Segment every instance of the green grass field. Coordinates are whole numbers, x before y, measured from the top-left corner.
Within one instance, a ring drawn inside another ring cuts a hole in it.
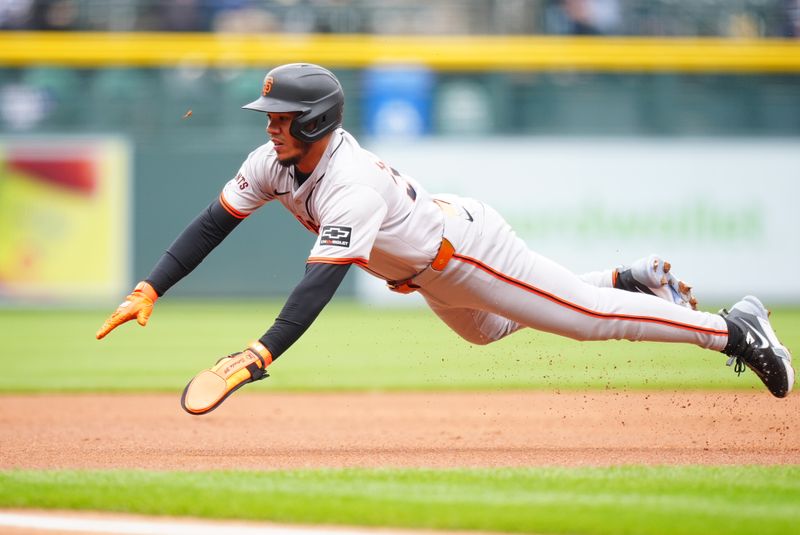
[[[0,506],[118,511],[149,514],[268,520],[283,522],[437,528],[536,533],[629,534],[792,533],[800,523],[800,466],[684,467],[542,468],[482,470],[334,470],[165,473],[141,471],[0,471]],[[327,308],[305,337],[271,367],[272,378],[250,386],[251,391],[356,390],[649,389],[764,389],[750,372],[737,378],[722,356],[689,346],[620,342],[580,343],[536,332],[522,332],[491,346],[474,347],[456,337],[427,310],[386,310],[336,302]],[[100,343],[93,338],[108,310],[1,310],[0,393],[181,391],[187,380],[197,371],[259,336],[278,312],[279,303],[160,302],[147,328],[126,324]],[[800,309],[775,309],[772,318],[779,335],[789,348],[800,348]]]
[[[301,340],[270,367],[271,378],[248,388],[276,390],[363,390],[630,389],[750,389],[763,387],[751,372],[737,378],[720,354],[685,345],[620,341],[578,342],[528,329],[489,346],[473,346],[456,336],[427,309],[396,310],[373,308],[346,303],[331,303]],[[146,329],[133,322],[122,326],[100,342],[93,337],[109,310],[0,310],[0,323],[3,327],[0,384],[0,392],[69,391],[179,391],[196,372],[213,364],[218,358],[238,350],[265,331],[279,311],[279,302],[219,303],[221,302],[160,301]],[[773,312],[773,322],[785,345],[800,348],[800,309],[778,309]]]
[[[800,467],[621,467],[568,469],[560,468],[471,470],[327,470],[279,472],[211,472],[170,474],[147,472],[0,472],[0,504],[8,506],[101,510],[175,516],[188,515],[204,517],[310,523],[540,533],[670,535],[687,534],[792,534],[800,518]]]

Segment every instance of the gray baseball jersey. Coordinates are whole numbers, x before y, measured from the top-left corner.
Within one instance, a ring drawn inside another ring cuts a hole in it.
[[[271,141],[251,153],[241,167],[236,177],[226,184],[219,200],[234,216],[244,217],[269,201],[277,200],[285,207],[309,230],[318,235],[307,261],[313,263],[353,263],[386,280],[396,280],[409,277],[427,267],[442,241],[443,215],[420,184],[395,170],[365,149],[346,131],[338,129],[333,136],[322,159],[312,174],[298,188],[294,179],[294,169],[279,165]]]
[[[278,200],[309,230],[318,235],[307,262],[355,264],[385,280],[410,279],[437,315],[465,339],[478,344],[490,343],[527,326],[581,340],[619,339],[684,342],[719,350],[725,346],[728,327],[720,315],[694,311],[652,295],[639,294],[612,288],[610,275],[580,277],[529,249],[496,211],[481,202],[452,195],[430,195],[417,181],[397,171],[365,149],[348,133],[341,129],[335,130],[323,157],[311,175],[298,187],[291,169],[279,165],[271,141],[251,153],[236,176],[225,185],[220,197],[221,204],[233,215],[242,219],[269,201]],[[445,237],[456,249],[444,267],[431,267]]]

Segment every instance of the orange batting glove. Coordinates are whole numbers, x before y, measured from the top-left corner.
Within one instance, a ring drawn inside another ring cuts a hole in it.
[[[125,301],[119,305],[115,312],[110,315],[96,335],[97,340],[104,338],[111,331],[120,325],[135,318],[140,325],[144,327],[147,323],[152,312],[153,306],[158,298],[158,294],[149,283],[142,281],[137,284],[133,292],[127,296]]]

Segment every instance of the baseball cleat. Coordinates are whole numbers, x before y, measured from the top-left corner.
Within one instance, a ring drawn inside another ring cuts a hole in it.
[[[728,367],[735,363],[734,370],[739,374],[743,373],[746,365],[759,377],[773,395],[779,398],[787,396],[793,387],[794,379],[794,370],[791,364],[791,355],[787,348],[780,343],[768,319],[769,313],[760,301],[755,296],[747,296],[734,305],[730,311],[723,309],[720,313],[726,320],[739,327],[743,333],[742,340],[737,346],[725,352],[730,357],[727,362]]]
[[[264,359],[252,349],[248,348],[241,352],[230,355],[219,360],[214,366],[199,373],[188,383],[183,392],[181,399],[181,406],[186,412],[196,415],[205,414],[215,409],[230,395],[245,384],[268,377],[265,368],[267,364]]]
[[[671,270],[671,264],[654,254],[647,257],[639,259],[628,268],[623,267],[617,270],[617,275],[615,287],[629,291],[638,292],[654,295],[666,300],[682,306],[697,310],[697,301],[692,293],[692,287],[675,277]]]

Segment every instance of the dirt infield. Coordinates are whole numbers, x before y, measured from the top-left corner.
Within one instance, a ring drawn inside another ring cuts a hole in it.
[[[0,395],[0,469],[135,468],[161,470],[266,469],[333,467],[427,467],[572,466],[632,464],[800,464],[800,395],[777,401],[765,392],[740,393],[660,392],[582,392],[267,394],[240,393],[206,416],[191,416],[181,411],[178,395]]]

